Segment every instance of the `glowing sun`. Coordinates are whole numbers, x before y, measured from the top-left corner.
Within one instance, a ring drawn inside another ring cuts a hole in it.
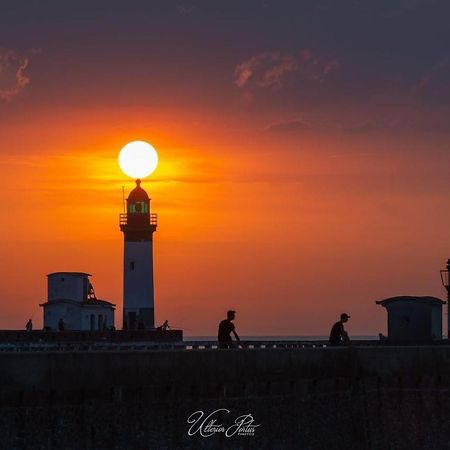
[[[144,141],[132,141],[125,145],[121,150],[118,158],[120,167],[127,176],[137,179],[143,178],[153,173],[157,166],[158,162],[158,154],[152,145]]]

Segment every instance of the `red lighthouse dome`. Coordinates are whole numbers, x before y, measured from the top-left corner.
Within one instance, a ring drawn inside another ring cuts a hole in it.
[[[131,191],[127,200],[127,213],[130,215],[134,215],[149,214],[150,199],[147,193],[141,186],[141,180],[137,179],[136,182],[136,187]]]

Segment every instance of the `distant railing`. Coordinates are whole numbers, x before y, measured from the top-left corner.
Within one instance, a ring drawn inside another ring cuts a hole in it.
[[[177,329],[163,330],[159,327],[154,329],[136,330],[75,330],[55,331],[35,330],[28,332],[24,330],[0,330],[0,347],[3,345],[51,345],[55,345],[78,344],[82,345],[85,343],[91,344],[98,343],[98,344],[131,343],[139,342],[139,343],[178,342],[183,342],[183,331]]]
[[[0,343],[0,353],[9,352],[80,352],[92,351],[94,352],[131,351],[178,350],[196,351],[199,350],[213,350],[218,349],[218,345],[217,341],[190,341],[168,342],[106,342],[40,342],[27,343],[23,342],[5,343]],[[235,349],[246,350],[273,349],[319,349],[329,347],[328,341],[288,341],[244,341]],[[352,341],[351,346],[375,346],[386,345],[385,341],[373,341]]]
[[[128,225],[128,213],[122,213],[121,212],[119,221],[120,225]],[[150,213],[150,220],[149,224],[152,225],[157,225],[157,214],[155,213]]]

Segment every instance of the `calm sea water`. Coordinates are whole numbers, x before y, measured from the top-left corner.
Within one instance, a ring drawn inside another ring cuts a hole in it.
[[[328,336],[240,336],[242,341],[281,341],[292,340],[296,341],[300,340],[307,341],[313,341],[328,340]],[[213,341],[217,340],[217,336],[184,336],[184,341]],[[377,336],[350,336],[352,340],[377,340],[380,338]]]

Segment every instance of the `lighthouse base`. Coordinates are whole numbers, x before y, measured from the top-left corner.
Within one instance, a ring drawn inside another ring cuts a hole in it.
[[[155,329],[154,316],[154,308],[125,308],[123,315],[123,330],[149,329]]]

